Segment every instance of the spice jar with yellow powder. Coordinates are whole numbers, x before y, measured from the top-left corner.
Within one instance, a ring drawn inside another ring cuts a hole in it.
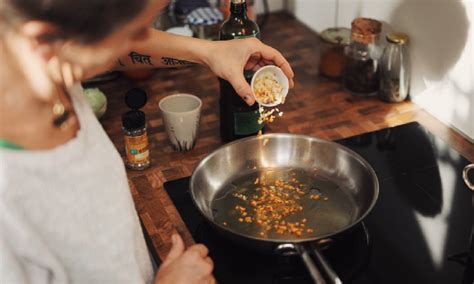
[[[145,113],[139,110],[141,108],[146,104],[147,98],[146,94],[142,89],[135,88],[127,92],[125,99],[126,105],[133,110],[127,112],[122,115],[122,119],[126,156],[126,165],[129,169],[138,170],[142,170],[148,168],[150,165],[150,156],[147,132]]]

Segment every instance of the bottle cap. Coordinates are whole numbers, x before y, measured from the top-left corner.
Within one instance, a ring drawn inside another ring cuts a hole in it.
[[[122,115],[122,123],[124,128],[128,130],[135,130],[143,128],[145,125],[145,116],[144,112],[136,110],[132,110],[127,112]]]
[[[408,35],[403,33],[397,33],[393,32],[386,35],[386,37],[387,41],[393,43],[401,45],[408,43],[409,39]]]
[[[137,110],[141,108],[146,104],[147,100],[147,96],[146,92],[142,89],[138,88],[133,88],[128,91],[127,92],[125,96],[125,102],[128,107],[134,110]]]

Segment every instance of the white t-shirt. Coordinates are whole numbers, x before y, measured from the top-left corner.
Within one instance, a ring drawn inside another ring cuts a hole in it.
[[[70,283],[133,284],[150,283],[153,279],[153,270],[131,194],[122,160],[119,154],[94,115],[85,98],[81,86],[77,85],[69,91],[81,126],[75,138],[65,144],[50,150],[36,151],[0,149],[0,283],[5,284],[36,283]]]

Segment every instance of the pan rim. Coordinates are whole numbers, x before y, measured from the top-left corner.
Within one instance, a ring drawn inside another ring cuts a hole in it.
[[[272,133],[259,136],[255,136],[239,139],[226,144],[216,149],[203,158],[195,168],[192,173],[189,183],[189,187],[191,195],[191,199],[193,203],[197,208],[200,214],[209,222],[220,229],[232,234],[251,240],[255,241],[278,244],[285,243],[291,243],[296,244],[308,242],[314,242],[319,240],[331,238],[351,229],[365,219],[367,215],[371,212],[377,201],[379,196],[379,182],[375,171],[367,161],[357,153],[345,146],[330,140],[327,140],[312,136],[299,134],[281,133]],[[328,144],[335,144],[342,149],[350,154],[368,170],[373,179],[374,195],[370,204],[365,212],[349,224],[336,231],[315,237],[296,239],[272,239],[247,235],[235,231],[214,221],[205,214],[197,203],[195,196],[193,182],[195,178],[195,173],[204,166],[205,163],[213,157],[220,151],[237,143],[242,143],[250,140],[270,138],[271,137],[294,138],[301,138]]]

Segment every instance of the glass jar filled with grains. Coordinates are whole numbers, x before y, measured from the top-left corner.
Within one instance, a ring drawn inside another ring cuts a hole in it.
[[[351,44],[347,47],[346,52],[347,64],[344,72],[343,83],[345,89],[354,95],[363,96],[369,96],[378,94],[380,83],[380,72],[379,63],[382,53],[382,48],[379,43],[379,37],[381,30],[381,23],[377,20],[366,18],[357,18],[352,22],[351,37]]]
[[[389,33],[386,37],[388,44],[385,49],[381,61],[381,74],[379,98],[388,102],[400,102],[406,99],[409,94],[410,82],[410,62],[407,43],[409,39],[407,35],[402,33]]]

